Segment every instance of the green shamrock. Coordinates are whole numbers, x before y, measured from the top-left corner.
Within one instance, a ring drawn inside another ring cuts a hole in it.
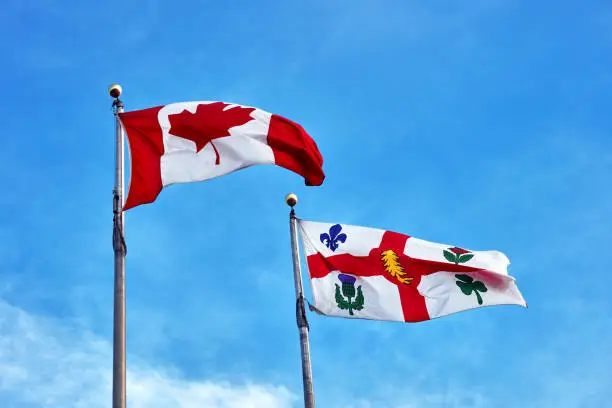
[[[456,283],[464,294],[468,296],[474,292],[477,298],[478,304],[481,305],[483,304],[483,300],[479,292],[487,292],[487,289],[483,282],[479,281],[475,281],[471,276],[463,274],[459,275],[454,275],[458,279]]]

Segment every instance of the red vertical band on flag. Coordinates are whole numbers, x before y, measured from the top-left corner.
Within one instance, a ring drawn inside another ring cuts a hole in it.
[[[130,154],[130,180],[128,194],[124,208],[126,210],[139,205],[153,202],[159,194],[163,187],[161,177],[160,161],[164,151],[162,132],[158,120],[158,113],[162,106],[136,111],[120,113],[119,117],[126,131]]]
[[[272,115],[271,118],[267,138],[268,144],[273,151],[276,165],[280,166],[299,174],[305,178],[305,184],[309,186],[317,186],[322,184],[325,177],[322,167],[323,159],[314,140],[308,134],[300,125],[285,118],[277,115]]]
[[[374,248],[370,253],[370,257],[373,263],[376,262],[380,263],[382,252],[388,250],[392,250],[399,256],[400,262],[404,267],[409,276],[415,279],[409,284],[402,283],[388,274],[383,272],[385,277],[391,282],[397,285],[400,296],[400,300],[405,322],[416,322],[428,320],[430,319],[426,306],[424,298],[419,293],[417,288],[421,278],[421,272],[418,268],[414,268],[410,265],[409,258],[404,255],[404,251],[407,241],[410,237],[406,235],[390,231],[386,231],[383,235],[381,243],[378,248]]]

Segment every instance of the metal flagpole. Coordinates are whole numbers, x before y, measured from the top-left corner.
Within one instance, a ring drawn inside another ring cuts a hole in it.
[[[303,293],[300,260],[298,247],[297,220],[293,206],[297,205],[297,196],[292,193],[286,196],[286,203],[291,207],[290,218],[290,227],[294,274],[296,297],[296,315],[297,325],[299,329],[300,337],[302,371],[304,395],[304,404],[305,408],[314,408],[315,406],[309,343],[309,328],[306,316]]]
[[[123,111],[123,102],[119,99],[122,89],[120,85],[114,84],[109,87],[108,93],[113,99],[113,109],[115,117],[115,137],[116,141],[115,160],[115,186],[113,192],[113,238],[114,260],[114,312],[113,335],[113,365],[112,408],[126,408],[126,328],[125,297],[125,258],[127,250],[124,238],[123,187],[124,154],[123,131],[118,115]]]

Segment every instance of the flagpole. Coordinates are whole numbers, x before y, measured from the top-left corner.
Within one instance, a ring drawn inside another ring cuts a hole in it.
[[[295,286],[296,298],[296,318],[300,336],[302,370],[302,374],[304,395],[304,404],[305,408],[314,408],[315,406],[311,365],[309,339],[309,328],[306,316],[303,292],[300,260],[298,247],[297,220],[293,206],[297,205],[297,196],[292,193],[287,195],[285,199],[287,204],[291,207],[290,216],[290,228]]]
[[[123,102],[119,99],[122,89],[120,85],[114,84],[109,87],[108,93],[114,100],[112,105],[115,118],[115,140],[116,144],[115,155],[115,186],[113,192],[113,238],[114,260],[114,310],[113,333],[113,374],[112,397],[112,408],[126,408],[126,323],[125,300],[125,258],[127,250],[124,238],[123,191],[124,150],[123,131],[118,114],[123,112]]]

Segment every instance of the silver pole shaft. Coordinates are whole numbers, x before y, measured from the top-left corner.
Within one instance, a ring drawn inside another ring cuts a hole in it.
[[[114,313],[113,336],[113,408],[126,408],[126,333],[125,290],[125,264],[126,248],[124,240],[123,191],[124,154],[123,131],[118,115],[123,111],[123,103],[117,98],[114,102],[116,126],[115,177],[114,201],[113,205],[114,215],[113,245],[114,251]]]
[[[293,208],[290,214],[290,226],[293,263],[296,298],[296,318],[300,336],[302,371],[304,395],[304,404],[305,408],[314,408],[315,406],[309,343],[309,332],[304,303],[300,260],[298,247],[297,222]]]

